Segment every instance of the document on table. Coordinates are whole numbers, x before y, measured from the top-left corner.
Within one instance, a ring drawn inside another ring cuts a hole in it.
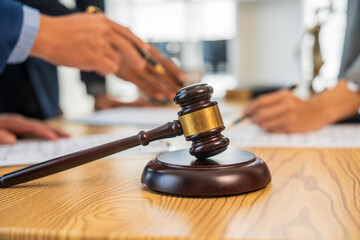
[[[174,120],[179,119],[177,114],[181,109],[176,107],[172,108],[168,107],[130,107],[132,108],[124,107],[113,109],[98,111],[86,117],[74,119],[70,120],[77,123],[93,125],[106,125],[111,126],[124,125],[147,126],[153,127],[158,126]],[[225,124],[229,123],[233,120],[240,115],[240,110],[225,104],[219,103],[219,107]]]
[[[152,107],[148,108],[134,107],[123,107],[106,110],[98,111],[89,116],[71,120],[78,123],[93,125],[105,125],[112,126],[120,125],[155,126],[159,126],[173,120],[177,119],[177,112],[180,110],[177,108],[166,108]]]
[[[306,148],[355,148],[360,147],[360,124],[346,124],[330,125],[319,130],[307,133],[293,134],[281,134],[269,133],[252,124],[240,124],[224,131],[224,135],[230,139],[230,146],[245,147],[283,147]]]
[[[308,133],[294,134],[277,134],[267,133],[255,125],[249,124],[240,124],[236,126],[225,130],[223,134],[230,139],[230,146],[241,147],[274,147],[329,148],[355,148],[360,147],[360,125],[352,124],[331,125],[320,130]],[[71,138],[69,139],[61,139],[57,141],[33,140],[21,140],[17,143],[13,145],[0,145],[0,166],[23,165],[34,164],[95,146],[103,144],[130,136],[137,133],[122,133],[102,134]],[[149,146],[139,146],[113,155],[110,157],[123,157],[144,156],[157,154],[161,152],[183,148],[188,149],[191,143],[186,141],[180,137],[162,140],[150,143]]]
[[[17,143],[13,145],[0,145],[0,167],[3,166],[22,165],[33,164],[45,161],[64,155],[117,140],[136,134],[137,133],[129,134],[104,134],[94,135],[65,139],[61,139],[57,141],[35,140],[21,140]],[[160,141],[153,142],[146,146],[140,146],[112,155],[112,157],[127,157],[151,155],[166,151],[170,148],[170,143],[164,139]]]

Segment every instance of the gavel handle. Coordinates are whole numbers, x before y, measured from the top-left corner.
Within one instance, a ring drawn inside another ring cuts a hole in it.
[[[0,177],[0,187],[4,188],[40,178],[73,168],[90,162],[136,146],[141,145],[146,146],[152,141],[166,138],[170,138],[182,135],[182,129],[179,121],[175,120],[147,132],[141,131],[135,136],[130,137],[94,147],[59,157],[40,163],[29,166],[4,175]]]

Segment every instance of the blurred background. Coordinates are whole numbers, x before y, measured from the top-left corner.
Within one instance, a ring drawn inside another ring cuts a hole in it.
[[[341,57],[346,21],[346,1],[342,0],[237,0],[106,0],[106,13],[109,18],[129,28],[142,39],[155,45],[187,73],[189,83],[206,82],[215,88],[215,98],[223,98],[228,91],[247,89],[256,91],[260,89],[274,89],[298,83],[302,86],[299,90],[300,95],[306,96],[310,84],[314,92],[320,92],[336,83]],[[90,113],[93,109],[93,98],[86,94],[85,85],[80,81],[78,71],[71,68],[59,67],[61,105],[66,117],[75,117]],[[108,92],[123,101],[131,101],[137,98],[136,86],[112,76],[107,76],[107,86]],[[315,39],[310,30],[317,25],[321,27],[319,36],[322,58],[324,63],[318,75],[313,78],[313,47]],[[75,5],[73,0],[63,0],[62,3],[70,7]]]

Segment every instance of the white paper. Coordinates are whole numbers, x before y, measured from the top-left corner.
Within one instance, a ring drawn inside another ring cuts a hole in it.
[[[98,111],[89,116],[82,118],[74,119],[73,121],[80,123],[92,125],[110,125],[108,126],[117,125],[129,125],[152,126],[159,126],[173,120],[177,119],[177,112],[180,110],[176,108],[161,108],[155,107],[151,108],[131,107],[132,108],[125,107],[121,107],[123,108],[118,108],[106,110]]]
[[[333,125],[325,127],[321,130],[308,133],[296,134],[274,134],[264,131],[255,125],[249,124],[240,124],[224,131],[224,135],[230,139],[230,146],[241,147],[284,147],[307,148],[356,148],[360,147],[360,125],[356,124],[349,124]],[[0,166],[24,165],[37,163],[74,152],[127,137],[136,134],[135,132],[127,132],[112,134],[100,134],[67,139],[61,139],[57,141],[35,140],[21,140],[17,143],[13,145],[0,145]],[[186,141],[181,135],[180,137],[152,142],[147,146],[140,146],[112,155],[111,157],[127,158],[158,154],[165,151],[183,148],[188,149],[191,143]]]
[[[360,124],[347,124],[331,125],[314,132],[295,134],[279,134],[269,133],[252,124],[239,124],[232,128],[225,130],[224,135],[230,139],[230,146],[245,147],[283,147],[306,148],[355,148],[360,147]]]
[[[152,127],[159,126],[168,122],[178,119],[178,115],[177,114],[181,109],[177,107],[170,108],[168,107],[147,107],[149,108],[141,107],[121,107],[123,108],[118,108],[100,111],[98,111],[86,117],[71,120],[71,121],[84,124],[95,125],[103,125],[112,126],[125,125],[146,126],[150,126]],[[222,103],[219,103],[219,107],[225,124],[229,123],[237,117],[240,116],[240,110]]]
[[[61,139],[57,141],[35,140],[21,140],[17,143],[13,145],[0,145],[0,166],[24,165],[37,163],[82,150],[99,145],[131,136],[132,135],[121,133],[123,134],[102,134],[66,139]],[[110,157],[135,157],[155,154],[166,151],[170,148],[170,143],[165,140],[160,140],[149,144],[148,146],[139,146],[113,155]]]

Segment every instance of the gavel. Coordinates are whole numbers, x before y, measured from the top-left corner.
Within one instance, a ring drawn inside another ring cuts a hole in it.
[[[152,141],[184,135],[187,141],[193,141],[189,153],[199,160],[208,158],[224,152],[227,148],[229,144],[229,139],[220,134],[225,128],[218,106],[217,102],[210,100],[213,91],[212,87],[206,84],[195,84],[183,88],[177,92],[173,102],[181,106],[181,111],[178,112],[179,120],[175,120],[149,131],[140,131],[137,135],[69,154],[23,168],[4,175],[0,177],[0,187],[5,188],[47,176],[79,166],[130,148],[141,145],[146,146]]]

